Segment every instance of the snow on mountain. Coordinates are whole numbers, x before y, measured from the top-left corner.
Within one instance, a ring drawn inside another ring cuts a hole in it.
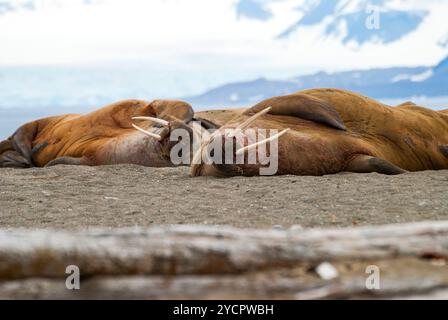
[[[421,24],[429,11],[425,9],[413,9],[405,8],[401,10],[390,1],[382,0],[306,0],[294,8],[298,20],[281,32],[277,37],[281,39],[287,38],[299,30],[324,25],[323,36],[338,36],[341,32],[345,33],[342,40],[345,44],[351,41],[361,44],[372,41],[387,43],[391,43],[416,30]],[[265,21],[273,17],[273,12],[269,9],[269,5],[279,1],[277,0],[239,0],[236,6],[238,16]],[[378,10],[380,20],[378,29],[370,29],[366,28],[366,18],[373,13]],[[388,27],[386,28],[381,28],[381,24]]]
[[[338,36],[341,32],[344,33],[342,40],[345,44],[353,41],[359,44],[374,41],[386,43],[391,43],[416,30],[428,13],[426,10],[400,10],[390,6],[390,1],[380,0],[369,0],[353,1],[341,0],[337,1],[331,0],[320,0],[316,1],[307,1],[303,6],[296,8],[303,13],[303,17],[285,31],[278,36],[283,39],[295,32],[300,28],[313,27],[321,24],[325,25],[324,36]],[[378,28],[366,28],[366,18],[378,11]],[[388,27],[382,29],[381,24]]]
[[[48,8],[60,8],[73,6],[80,5],[88,5],[98,3],[104,0],[72,0],[68,1],[64,0],[0,0],[0,15],[10,13],[24,11],[34,11],[43,9]]]
[[[434,69],[438,74],[447,74],[448,72],[448,57],[447,57],[437,65]],[[448,86],[448,83],[447,84]]]
[[[262,0],[239,0],[236,4],[235,9],[238,17],[245,17],[250,19],[254,19],[258,20],[265,21],[269,19],[273,16],[272,12],[265,6],[270,1]]]
[[[195,106],[222,107],[237,105],[250,105],[261,100],[274,96],[283,95],[305,89],[326,87],[352,90],[379,99],[393,99],[420,96],[431,97],[448,96],[448,57],[434,67],[395,68],[350,71],[331,74],[324,72],[305,76],[301,76],[287,80],[270,80],[262,78],[252,81],[228,84],[214,89],[198,96],[184,98]]]
[[[34,2],[29,0],[25,1],[20,0],[14,1],[8,1],[2,0],[4,1],[0,1],[0,15],[2,15],[16,11],[21,10],[33,10],[35,9]]]
[[[446,35],[440,39],[441,40],[437,43],[442,47],[444,47],[448,48],[448,34]]]

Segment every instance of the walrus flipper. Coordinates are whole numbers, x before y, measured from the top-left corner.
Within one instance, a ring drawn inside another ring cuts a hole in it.
[[[363,155],[359,155],[350,162],[345,171],[349,172],[362,173],[370,173],[374,172],[382,174],[391,175],[395,175],[405,173],[406,171],[395,165],[385,160],[380,158]]]
[[[30,166],[27,159],[26,159],[18,153],[15,151],[7,151],[0,154],[0,167],[9,168],[29,168]]]
[[[15,149],[13,148],[11,138],[10,139],[1,141],[0,144],[0,155],[5,152],[11,150]]]
[[[265,100],[245,112],[247,114],[252,114],[257,113],[269,107],[271,107],[269,114],[297,117],[302,119],[320,123],[339,130],[347,130],[340,115],[331,104],[323,100],[304,94],[293,94],[288,96],[276,97]]]
[[[59,165],[88,165],[88,161],[83,157],[78,158],[72,157],[59,157],[61,158],[57,158],[49,162],[45,165],[45,167],[49,167]]]
[[[6,140],[0,142],[0,167],[19,168],[28,168],[32,166],[32,163],[30,159],[26,158],[17,146],[22,144],[18,143],[14,136]]]
[[[21,127],[15,132],[11,138],[12,144],[16,152],[17,152],[23,157],[27,160],[29,167],[34,166],[32,158],[32,143],[37,133],[37,122],[31,122],[26,124]]]
[[[37,144],[38,145],[34,146],[32,150],[31,151],[31,152],[33,156],[45,149],[49,145],[47,141],[45,141],[45,142]]]

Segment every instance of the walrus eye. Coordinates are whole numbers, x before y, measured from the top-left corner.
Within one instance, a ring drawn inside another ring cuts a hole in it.
[[[256,148],[257,146],[265,144],[279,138],[289,131],[291,129],[289,128],[271,137],[258,142],[247,146],[240,149],[236,151],[236,154],[237,156],[242,154],[246,151],[248,151]]]

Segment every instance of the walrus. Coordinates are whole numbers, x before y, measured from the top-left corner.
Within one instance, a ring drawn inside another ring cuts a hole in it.
[[[192,108],[188,103],[174,100],[155,100],[151,102],[140,100],[126,100],[109,105],[98,110],[84,115],[70,114],[45,118],[30,122],[22,126],[7,140],[0,142],[0,167],[14,167],[19,168],[52,166],[60,164],[77,165],[87,165],[134,164],[155,167],[167,167],[172,166],[170,159],[170,149],[176,142],[170,141],[169,136],[173,129],[182,128],[193,134],[191,123],[194,119],[194,113]]]
[[[275,138],[278,144],[278,169],[275,174],[280,175],[303,175],[318,176],[343,172],[369,173],[373,172],[391,175],[412,171],[448,169],[448,111],[434,111],[408,102],[396,107],[391,107],[369,98],[349,91],[334,89],[313,89],[268,99],[257,104],[223,126],[205,143],[195,156],[196,159],[203,159],[209,156],[207,147],[216,139],[221,139],[223,147],[226,143],[234,143],[237,147],[230,149],[230,158],[236,159],[237,155],[246,154],[250,150],[267,144]],[[260,175],[262,164],[258,162],[250,164],[245,159],[242,164],[212,163],[196,162],[190,166],[190,176],[215,176],[220,177]],[[281,131],[276,136],[259,141],[252,140],[241,130],[248,129],[274,129]],[[242,133],[237,139],[235,132]]]

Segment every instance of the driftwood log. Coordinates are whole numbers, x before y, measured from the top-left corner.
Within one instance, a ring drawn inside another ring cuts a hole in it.
[[[0,299],[18,298],[103,299],[125,298],[155,299],[278,299],[351,298],[448,298],[448,221],[342,229],[314,229],[304,230],[298,227],[287,230],[245,230],[228,227],[192,226],[170,226],[145,229],[93,230],[75,232],[39,230],[0,230]],[[79,267],[81,277],[80,290],[67,290],[66,285],[66,269],[70,264]],[[366,285],[369,266],[378,267],[380,288],[369,289]]]

